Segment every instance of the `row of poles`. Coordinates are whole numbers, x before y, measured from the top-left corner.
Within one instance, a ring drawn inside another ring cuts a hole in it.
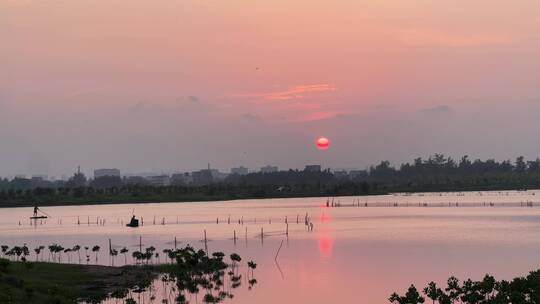
[[[88,225],[105,226],[107,221],[106,218],[95,217],[95,221],[89,216],[87,217],[86,222],[82,222],[78,215],[76,225]],[[156,222],[156,218],[155,215],[151,224],[154,225],[158,224],[163,225],[170,224],[170,222],[167,222],[165,217],[162,217],[161,222]],[[42,219],[30,219],[30,225],[37,225],[38,221],[42,225],[47,222]],[[304,222],[309,225],[311,218],[307,213],[304,218]],[[244,218],[243,216],[236,221],[240,225],[244,225]],[[228,225],[229,224],[234,223],[229,215],[226,221]],[[300,216],[301,215],[297,214],[296,219],[296,224],[300,223]],[[57,218],[57,224],[60,225],[63,223],[62,218]],[[286,215],[283,222],[288,225],[289,220]],[[117,224],[124,225],[123,220],[117,219]],[[176,218],[176,224],[181,224],[178,215]],[[251,223],[258,224],[257,218],[254,218]],[[141,226],[144,226],[144,217],[141,217]],[[268,224],[272,224],[272,218],[268,218]],[[220,222],[219,217],[215,221],[218,225]],[[264,223],[265,221],[259,220],[259,223]],[[19,226],[23,225],[21,221],[19,221]]]
[[[355,201],[351,204],[341,204],[341,201],[336,202],[332,201],[326,201],[326,208],[349,207],[461,207],[477,207],[481,206],[488,207],[505,206],[509,207],[513,206],[528,207],[534,207],[536,203],[530,201],[515,203],[496,203],[492,202],[472,203],[464,203],[460,204],[459,202],[437,203],[409,203],[387,202],[383,203],[379,202],[371,203],[366,202],[361,204],[360,200]],[[105,226],[106,222],[105,218],[96,217],[95,222],[88,215],[86,223],[89,227],[93,223],[97,226]],[[157,223],[164,225],[168,224],[166,221],[165,217],[162,217],[160,222],[156,222],[156,218],[155,215],[152,222],[153,226]],[[30,219],[30,226],[37,226],[38,220]],[[83,223],[78,215],[77,220],[77,225],[85,224]],[[57,218],[57,224],[62,226],[62,218]],[[244,224],[243,216],[238,220],[238,224]],[[124,225],[123,220],[117,219],[117,224]],[[144,226],[144,218],[141,216],[141,226]],[[227,219],[227,223],[230,224],[231,220],[230,215]],[[44,223],[43,219],[39,219],[40,226]],[[176,218],[176,224],[180,223],[178,215]],[[220,219],[216,217],[216,223],[219,225]],[[297,215],[296,222],[299,223],[299,215]],[[273,223],[270,217],[268,220],[269,224]],[[253,223],[257,223],[257,218],[254,218]],[[22,226],[22,221],[19,221],[19,226]],[[285,217],[285,221],[287,222],[287,217]]]

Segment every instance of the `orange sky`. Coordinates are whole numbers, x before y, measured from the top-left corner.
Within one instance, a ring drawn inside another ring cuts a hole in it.
[[[0,128],[0,138],[11,144],[12,150],[0,152],[0,158],[18,160],[9,162],[9,174],[34,170],[32,163],[46,163],[43,167],[67,170],[86,157],[70,157],[61,150],[70,147],[83,154],[95,147],[112,145],[116,154],[90,155],[87,167],[113,165],[140,170],[176,168],[189,169],[214,161],[221,167],[242,164],[256,166],[271,162],[287,166],[300,166],[307,161],[323,161],[332,166],[366,165],[383,156],[399,161],[434,152],[444,152],[428,143],[411,143],[407,135],[391,133],[394,123],[442,128],[418,117],[437,109],[453,113],[468,130],[450,129],[453,146],[492,136],[487,126],[479,124],[477,114],[484,120],[510,113],[499,108],[535,107],[539,100],[540,2],[535,0],[501,1],[421,1],[343,1],[284,1],[162,1],[5,0],[0,3]],[[470,153],[485,157],[505,157],[512,152],[533,155],[539,146],[532,146],[525,141],[516,143],[515,151],[505,150],[490,155],[492,141],[467,150],[442,146],[452,153]],[[303,146],[322,134],[343,139],[342,150],[324,158]],[[128,161],[120,156],[140,145],[166,145],[171,152],[152,149]],[[388,152],[388,147],[376,143],[381,136],[393,136],[402,147],[402,154]],[[364,147],[351,143],[369,140],[371,149],[361,156],[346,153]],[[289,142],[294,146],[265,145],[263,137]],[[187,144],[194,150],[181,157],[174,151]],[[84,133],[87,142],[63,142]],[[520,125],[504,136],[510,137],[531,125]],[[142,165],[148,153],[161,161]],[[50,145],[41,139],[45,134],[57,134]],[[267,149],[259,151],[249,145],[259,141]],[[352,131],[371,129],[364,139]],[[222,137],[230,138],[232,147],[224,149]],[[198,127],[188,135],[181,131],[194,124]],[[244,159],[243,152],[251,149],[252,156]],[[524,112],[515,110],[514,117],[520,117]],[[364,123],[376,117],[376,123]]]

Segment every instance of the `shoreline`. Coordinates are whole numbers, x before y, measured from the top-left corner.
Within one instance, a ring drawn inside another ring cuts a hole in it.
[[[179,198],[164,198],[159,196],[141,200],[134,200],[127,198],[123,198],[116,200],[101,200],[93,198],[74,200],[69,199],[51,202],[36,201],[30,202],[4,203],[0,202],[0,209],[7,208],[24,208],[37,206],[42,207],[86,206],[115,205],[129,204],[182,203],[226,202],[231,201],[254,200],[286,199],[299,198],[318,198],[325,199],[329,197],[368,197],[386,195],[394,195],[399,194],[404,195],[408,195],[424,193],[459,193],[482,192],[507,192],[511,191],[522,192],[532,191],[540,189],[526,189],[506,188],[494,189],[485,188],[481,189],[463,189],[459,190],[447,189],[428,190],[418,191],[401,191],[353,194],[323,195],[271,195],[262,197],[258,196],[225,197],[215,196],[202,196]]]

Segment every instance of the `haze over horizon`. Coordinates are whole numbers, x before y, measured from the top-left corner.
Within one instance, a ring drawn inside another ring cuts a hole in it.
[[[129,1],[7,0],[0,3],[0,176],[23,174],[46,174],[53,177],[72,173],[79,165],[89,174],[94,168],[115,167],[126,173],[157,171],[190,171],[206,167],[207,163],[222,170],[241,165],[256,169],[268,164],[297,169],[314,162],[330,168],[363,168],[386,159],[396,164],[437,153],[458,157],[509,159],[522,155],[530,159],[540,156],[539,128],[540,90],[538,72],[540,68],[540,2],[535,0],[501,1],[411,1],[279,0],[262,3],[250,1]],[[320,136],[330,137],[332,144],[329,150],[317,151],[314,141]]]

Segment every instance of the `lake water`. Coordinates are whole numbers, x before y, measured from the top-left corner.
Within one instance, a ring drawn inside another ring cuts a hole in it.
[[[255,274],[258,284],[251,290],[239,287],[230,303],[310,303],[349,302],[374,304],[385,303],[393,291],[403,292],[412,282],[421,288],[429,281],[445,282],[449,276],[454,275],[461,279],[469,278],[480,279],[487,273],[506,279],[525,274],[540,267],[540,207],[540,191],[520,192],[488,192],[442,193],[333,198],[343,207],[326,208],[327,198],[278,199],[217,202],[103,205],[42,208],[52,217],[31,227],[29,220],[33,208],[18,208],[0,209],[0,244],[13,245],[28,244],[31,249],[39,245],[58,243],[66,247],[100,245],[98,263],[108,265],[112,264],[108,254],[109,238],[116,249],[127,247],[131,252],[138,249],[141,238],[143,246],[155,246],[160,253],[163,248],[173,248],[175,236],[179,247],[190,244],[197,248],[205,249],[204,234],[206,229],[208,251],[236,252],[241,255],[244,261],[253,259],[258,265]],[[144,220],[144,226],[137,228],[124,227],[133,212]],[[304,220],[307,213],[314,226],[313,232],[309,232]],[[115,265],[122,265],[125,258],[121,255],[115,258]],[[71,262],[79,263],[78,254],[71,255]],[[95,263],[95,255],[90,252],[90,263]],[[276,254],[282,242],[284,242],[276,261]],[[87,262],[82,248],[82,264]],[[64,254],[61,262],[68,262],[68,257]],[[288,238],[286,232],[285,218],[288,222]],[[42,258],[48,260],[47,251]],[[261,227],[265,235],[261,239]],[[236,231],[236,243],[232,239]],[[128,262],[133,262],[129,253]]]

